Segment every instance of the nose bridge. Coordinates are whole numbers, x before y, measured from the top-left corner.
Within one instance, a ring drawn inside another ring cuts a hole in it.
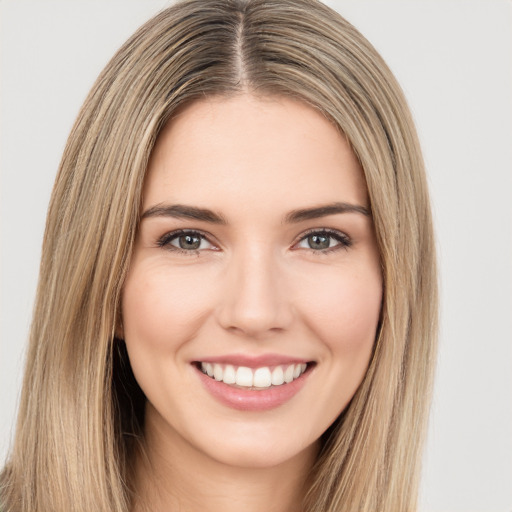
[[[251,336],[260,336],[273,331],[285,329],[291,320],[291,309],[286,290],[285,278],[280,270],[279,257],[266,243],[254,243],[241,250],[234,252],[229,263],[228,274],[223,292],[219,316],[220,322],[224,328]]]

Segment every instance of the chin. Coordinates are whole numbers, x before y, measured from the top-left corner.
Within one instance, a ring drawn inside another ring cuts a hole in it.
[[[289,435],[284,437],[271,432],[266,436],[260,431],[253,435],[245,431],[237,436],[224,435],[221,440],[217,435],[206,444],[204,443],[205,439],[195,445],[209,458],[225,465],[245,469],[266,469],[295,463],[295,461],[310,458],[312,464],[318,452],[320,441],[316,440],[306,443]]]
[[[312,451],[311,447],[307,447],[298,451],[291,449],[289,451],[265,449],[249,446],[242,446],[232,450],[225,451],[222,453],[213,453],[209,456],[214,456],[219,462],[227,466],[250,470],[266,469],[283,466],[292,463],[297,459],[301,459],[305,457],[309,458]],[[314,453],[318,452],[315,446]]]

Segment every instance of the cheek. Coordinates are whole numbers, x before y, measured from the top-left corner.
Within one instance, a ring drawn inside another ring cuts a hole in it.
[[[191,389],[185,385],[186,381],[188,365],[179,364],[183,359],[182,347],[195,337],[207,314],[211,300],[212,290],[204,286],[204,276],[198,276],[186,271],[169,271],[168,265],[149,263],[134,265],[125,283],[122,300],[123,332],[132,370],[138,383],[151,403],[160,404],[159,408],[163,410],[168,406],[175,406],[172,397],[178,396],[184,398],[190,395]],[[170,380],[175,394],[168,394]]]
[[[348,273],[338,272],[323,280],[319,280],[317,284],[323,283],[323,287],[316,287],[317,293],[309,293],[303,310],[305,322],[310,330],[321,343],[322,347],[318,370],[322,375],[322,391],[311,396],[311,402],[315,404],[321,428],[316,434],[321,435],[346,407],[356,392],[365,376],[374,346],[380,315],[382,296],[382,283],[379,269],[374,272],[352,272]]]
[[[146,266],[137,268],[128,276],[123,293],[123,300],[122,305],[124,333],[127,345],[140,345],[158,352],[176,351],[179,346],[194,336],[208,310],[208,305],[211,300],[211,290],[206,289],[203,277],[199,273],[181,272],[173,272],[171,276],[169,270],[163,266]]]
[[[368,357],[375,340],[376,331],[380,315],[382,296],[382,280],[378,269],[362,272],[356,270],[344,272],[331,272],[327,275],[318,279],[312,292],[303,295],[304,305],[303,309],[305,320],[311,329],[315,331],[331,353],[342,353],[346,356],[356,356]]]

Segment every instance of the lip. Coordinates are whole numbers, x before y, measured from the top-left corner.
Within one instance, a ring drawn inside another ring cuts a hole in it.
[[[315,365],[311,363],[302,375],[289,383],[262,389],[245,389],[226,384],[221,381],[216,381],[202,372],[197,365],[193,364],[194,369],[203,386],[217,401],[230,408],[242,411],[264,411],[277,408],[289,401],[303,388]],[[252,368],[282,364],[306,363],[306,360],[298,359],[282,358],[278,360],[264,357],[247,359],[244,355],[241,359],[223,357],[206,359],[203,361],[231,364],[250,367]],[[246,362],[241,363],[242,359]]]

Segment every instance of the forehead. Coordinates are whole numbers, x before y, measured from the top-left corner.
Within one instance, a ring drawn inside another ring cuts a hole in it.
[[[317,203],[342,201],[367,205],[366,185],[361,167],[345,137],[319,112],[305,103],[284,97],[257,98],[249,94],[227,97],[206,98],[190,104],[169,122],[159,136],[151,157],[144,190],[143,206],[145,210],[159,203],[182,203],[230,211],[235,214],[245,208],[262,209],[279,205],[282,209],[313,206]]]

